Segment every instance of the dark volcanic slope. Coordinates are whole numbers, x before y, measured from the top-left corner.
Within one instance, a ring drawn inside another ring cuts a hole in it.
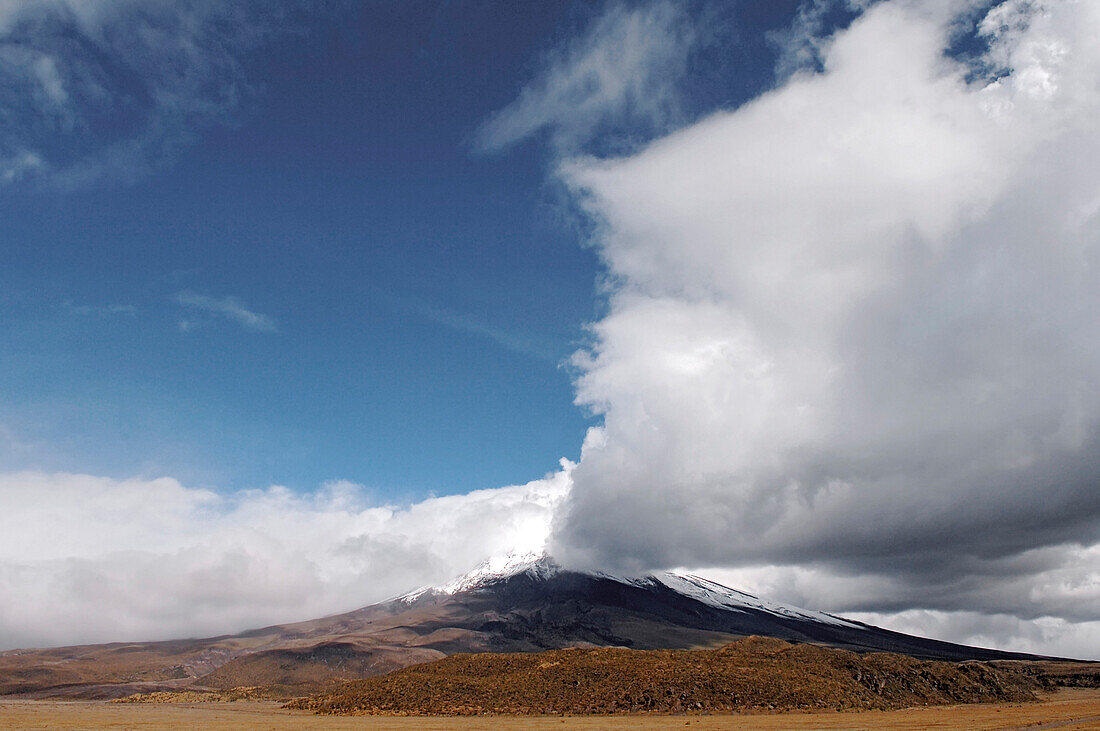
[[[788,615],[748,606],[733,609],[714,606],[673,589],[659,581],[643,580],[630,582],[583,573],[559,572],[546,578],[527,571],[451,597],[443,597],[443,602],[462,606],[467,618],[451,624],[483,635],[487,643],[484,649],[497,652],[542,650],[587,644],[645,649],[671,649],[723,644],[731,638],[760,635],[796,642],[809,642],[858,651],[881,651],[901,653],[924,659],[956,660],[975,659],[1038,659],[1034,656],[965,646],[902,634],[852,621],[825,622],[793,613]]]
[[[1036,659],[1029,656],[963,646],[914,637],[823,615],[775,606],[698,579],[698,586],[678,577],[630,579],[561,571],[542,561],[506,575],[482,575],[459,592],[429,591],[336,616],[209,639],[145,643],[125,643],[0,653],[0,694],[83,697],[115,697],[139,691],[200,687],[275,686],[292,695],[312,692],[333,681],[373,676],[459,652],[528,652],[569,647],[612,646],[639,649],[681,649],[720,646],[750,634],[859,651],[889,651],[926,659]],[[733,607],[714,602],[724,591],[736,599]],[[716,586],[720,593],[707,596]]]
[[[639,651],[613,648],[560,650],[540,653],[458,655],[373,678],[350,682],[330,693],[290,703],[291,707],[333,714],[383,713],[446,715],[492,713],[521,714],[597,714],[651,712],[731,712],[757,708],[790,709],[888,709],[924,705],[1035,700],[1038,680],[1009,669],[998,669],[979,662],[955,663],[920,661],[907,656],[882,653],[861,654],[810,645],[792,645],[778,640],[752,637],[716,650],[676,651]]]

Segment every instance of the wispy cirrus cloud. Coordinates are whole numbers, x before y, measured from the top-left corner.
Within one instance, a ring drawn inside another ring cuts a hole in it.
[[[698,31],[688,18],[683,4],[663,1],[630,7],[624,4],[613,4],[580,39],[549,56],[540,75],[524,88],[516,100],[490,117],[477,132],[476,147],[485,152],[503,150],[531,136],[545,132],[559,150],[575,150],[609,122],[632,121],[660,132],[679,112],[679,98],[676,85],[686,70],[688,55]]]
[[[0,184],[34,180],[62,187],[75,187],[108,177],[129,182],[169,158],[201,128],[230,119],[252,87],[244,68],[244,59],[275,32],[281,32],[298,0],[223,2],[216,0],[22,0],[0,4]]]
[[[234,296],[214,297],[189,291],[181,291],[172,296],[172,301],[181,306],[196,310],[234,322],[246,329],[259,332],[277,333],[279,329],[275,318],[250,310],[241,300]],[[181,320],[180,329],[185,332],[194,328],[194,323],[190,320]]]
[[[431,321],[456,331],[485,338],[510,351],[542,360],[557,361],[560,357],[536,337],[527,332],[520,332],[494,326],[485,320],[470,314],[432,306],[423,305],[415,308],[416,312]]]
[[[548,345],[548,339],[541,338],[530,330],[515,330],[493,324],[485,318],[466,312],[461,312],[429,303],[413,297],[384,294],[379,298],[393,309],[400,312],[411,314],[433,323],[457,332],[476,336],[492,342],[502,348],[527,357],[558,363],[563,359],[563,354],[556,351]]]

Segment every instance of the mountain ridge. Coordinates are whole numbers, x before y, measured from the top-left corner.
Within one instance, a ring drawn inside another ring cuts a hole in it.
[[[619,647],[637,649],[674,650],[719,647],[751,635],[862,652],[887,651],[930,660],[1035,660],[1052,658],[961,645],[902,634],[844,618],[771,602],[694,575],[670,572],[634,577],[562,569],[546,555],[515,555],[490,560],[459,578],[440,586],[424,587],[350,612],[211,638],[143,643],[124,643],[0,652],[0,694],[29,694],[35,697],[117,697],[137,692],[191,688],[229,689],[240,686],[266,686],[290,696],[316,691],[334,682],[377,675],[457,653],[531,652],[578,647]]]
[[[635,586],[643,586],[659,583],[673,590],[720,608],[737,610],[749,608],[791,617],[799,617],[827,623],[836,623],[854,628],[866,626],[861,623],[824,612],[808,610],[796,606],[769,601],[694,574],[675,571],[663,571],[631,577],[600,571],[589,571],[570,569],[571,573],[583,574]],[[442,585],[428,585],[387,600],[404,602],[411,605],[424,596],[439,597],[477,589],[522,574],[538,580],[548,580],[566,570],[547,553],[528,552],[489,558],[467,573]]]

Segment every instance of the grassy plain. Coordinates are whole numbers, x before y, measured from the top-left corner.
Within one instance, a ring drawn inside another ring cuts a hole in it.
[[[695,716],[525,717],[331,717],[286,710],[274,702],[199,703],[187,704],[124,704],[100,702],[13,701],[0,699],[0,729],[267,729],[278,731],[296,729],[360,729],[364,731],[475,731],[497,729],[508,731],[549,731],[553,729],[581,729],[595,731],[655,731],[659,729],[745,729],[749,730],[810,729],[1058,729],[1100,729],[1100,688],[1068,688],[1044,695],[1040,703],[990,704],[922,708],[894,711],[829,712]]]

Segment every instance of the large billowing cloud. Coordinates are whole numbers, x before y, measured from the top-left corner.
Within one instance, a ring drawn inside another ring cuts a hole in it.
[[[173,479],[117,480],[86,475],[26,473],[0,475],[0,648],[213,635],[284,621],[300,620],[356,608],[425,584],[439,584],[470,569],[488,556],[540,549],[546,540],[551,514],[568,489],[570,464],[563,461],[563,470],[528,484],[431,499],[402,508],[376,504],[360,486],[335,482],[308,496],[277,487],[227,495],[182,485]]]
[[[872,4],[848,29],[817,45],[823,69],[795,73],[777,89],[733,111],[717,113],[624,159],[565,161],[560,172],[596,222],[594,240],[611,275],[610,313],[594,326],[592,351],[578,355],[577,401],[605,418],[586,440],[570,497],[555,525],[554,552],[569,563],[626,569],[681,565],[742,567],[799,568],[802,582],[785,590],[816,607],[892,613],[916,608],[1086,620],[1100,620],[1100,316],[1100,5],[1088,2],[1004,2],[991,9],[977,28],[989,50],[965,63],[950,58],[958,3],[903,1]]]

